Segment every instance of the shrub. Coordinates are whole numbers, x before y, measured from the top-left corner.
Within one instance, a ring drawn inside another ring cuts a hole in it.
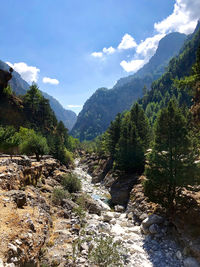
[[[46,138],[39,134],[35,133],[35,131],[34,130],[30,130],[22,137],[22,141],[20,145],[20,151],[28,155],[35,154],[38,162],[40,160],[40,156],[42,156],[48,153],[49,151],[49,147],[48,147]]]
[[[100,236],[95,239],[96,247],[90,252],[89,257],[92,263],[97,264],[97,266],[105,267],[106,266],[124,266],[123,258],[122,257],[123,249],[120,243],[118,242],[114,242],[113,238],[111,237],[106,237]]]
[[[73,164],[74,158],[73,159],[73,154],[68,150],[65,148],[64,150],[65,164],[68,166],[72,164]]]
[[[81,183],[77,176],[74,174],[71,173],[67,175],[64,175],[62,180],[62,184],[65,190],[69,191],[71,193],[75,193],[81,190]]]
[[[60,187],[55,187],[57,188],[54,188],[52,195],[52,202],[57,205],[60,205],[62,200],[68,197],[69,195],[69,193],[67,191]]]

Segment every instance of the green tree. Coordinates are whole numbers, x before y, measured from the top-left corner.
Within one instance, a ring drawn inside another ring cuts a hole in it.
[[[122,122],[119,141],[117,145],[115,158],[116,166],[121,170],[128,172],[132,171],[139,172],[139,173],[143,171],[144,163],[144,146],[142,145],[142,141],[138,134],[138,133],[137,129],[135,125],[130,119],[130,113],[127,113],[124,118]]]
[[[2,127],[0,127],[0,148],[3,152],[10,153],[12,158],[13,153],[15,153],[15,149],[16,151],[19,144],[19,139],[16,133],[16,132],[15,128],[11,126],[8,126],[4,128]]]
[[[183,187],[189,185],[196,183],[198,180],[198,174],[199,172],[195,161],[198,157],[198,152],[194,145],[194,141],[187,126],[187,122],[182,114],[182,110],[178,108],[176,103],[174,101],[170,101],[167,108],[163,109],[158,117],[155,127],[155,140],[152,151],[149,156],[149,163],[146,168],[146,174],[147,180],[145,183],[145,194],[153,201],[159,203],[168,208],[173,207],[175,201],[181,193]]]
[[[104,145],[112,157],[114,157],[117,143],[118,143],[120,136],[121,118],[121,114],[117,114],[117,115],[114,121],[112,121],[106,133],[106,135],[104,141]]]
[[[47,144],[46,138],[39,134],[37,134],[32,130],[21,140],[23,140],[20,145],[20,150],[21,152],[26,154],[29,155],[35,154],[36,156],[37,161],[41,161],[40,160],[41,157],[49,152],[49,148]]]

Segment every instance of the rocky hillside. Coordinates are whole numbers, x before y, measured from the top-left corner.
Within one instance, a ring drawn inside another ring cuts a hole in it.
[[[90,140],[101,134],[106,130],[110,123],[115,117],[117,113],[122,112],[130,108],[134,101],[135,101],[142,96],[144,86],[146,86],[149,90],[152,82],[162,75],[169,61],[174,55],[178,53],[186,38],[186,35],[178,33],[172,33],[163,38],[160,42],[157,50],[155,54],[145,66],[135,74],[125,78],[120,79],[114,87],[113,89],[101,88],[96,91],[86,102],[78,117],[77,121],[72,131],[73,136],[77,137],[81,140]]]
[[[193,258],[175,241],[169,221],[163,216],[154,214],[149,216],[146,208],[142,211],[141,222],[135,219],[133,212],[129,210],[124,214],[124,207],[116,205],[113,212],[103,200],[107,199],[109,194],[105,187],[98,184],[94,185],[90,182],[92,178],[85,170],[89,166],[80,164],[79,159],[75,163],[76,167],[73,173],[78,176],[82,184],[82,191],[63,195],[63,177],[72,172],[53,158],[47,157],[38,163],[34,159],[18,155],[11,159],[6,155],[0,155],[0,218],[1,222],[0,235],[0,267],[31,266],[96,266],[100,264],[118,266],[160,266],[160,261],[165,266],[182,267],[199,266],[197,261]],[[152,207],[147,209],[152,212]],[[93,163],[98,163],[94,159]]]
[[[43,96],[49,100],[51,107],[55,113],[56,116],[59,121],[61,120],[68,129],[71,130],[74,125],[76,121],[77,116],[76,115],[73,111],[64,109],[62,106],[56,99],[44,92],[42,92]],[[12,75],[12,78],[10,82],[9,82],[14,92],[18,95],[24,95],[29,88],[29,84],[21,78],[21,76],[15,70]],[[0,61],[0,69],[8,71],[9,67],[7,64],[2,61]]]

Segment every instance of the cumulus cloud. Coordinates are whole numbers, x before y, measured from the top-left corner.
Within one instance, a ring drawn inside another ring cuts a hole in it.
[[[82,108],[84,106],[82,105],[67,105],[68,108]]]
[[[174,7],[173,13],[161,22],[155,23],[154,28],[160,33],[167,33],[171,32],[176,31],[187,34],[192,33],[200,16],[199,14],[200,6],[200,1],[198,0],[176,0]]]
[[[123,49],[124,50],[133,48],[137,46],[137,44],[132,36],[128,34],[125,34],[122,39],[120,44],[118,45],[118,49],[121,50]]]
[[[42,81],[44,82],[42,83],[46,83],[54,85],[58,85],[59,83],[60,82],[56,79],[53,79],[48,77],[44,77]]]
[[[145,63],[145,60],[141,60],[137,59],[139,60],[132,60],[128,62],[124,60],[120,63],[121,67],[127,72],[135,72],[141,68]]]
[[[103,57],[103,53],[101,52],[93,52],[91,55],[96,58],[99,58]]]
[[[26,63],[22,62],[11,64],[13,63],[7,62],[6,63],[10,66],[14,69],[14,70],[20,74],[23,79],[29,83],[36,82],[37,82],[38,78],[38,74],[40,71],[41,70],[36,67],[32,66],[28,66]]]
[[[164,34],[156,34],[155,36],[147,38],[138,45],[136,50],[137,54],[142,55],[144,57],[148,57],[148,58],[152,56],[155,52],[157,48],[159,41],[166,35]]]
[[[148,62],[150,58],[154,55],[158,46],[160,40],[167,34],[171,32],[179,32],[183,33],[188,34],[193,32],[200,16],[199,14],[200,6],[200,0],[176,0],[174,6],[173,13],[166,18],[160,22],[154,24],[155,35],[147,38],[139,43],[136,48],[136,52],[133,56],[133,60],[129,61],[123,60],[120,64],[126,72],[135,72],[139,69],[146,63]]]
[[[108,48],[103,48],[103,53],[108,54],[112,54],[117,50],[111,46]]]

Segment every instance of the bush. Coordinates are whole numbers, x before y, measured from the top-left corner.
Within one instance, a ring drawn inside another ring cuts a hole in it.
[[[69,191],[71,193],[75,193],[81,190],[81,183],[77,176],[76,175],[71,173],[72,174],[64,175],[62,180],[62,184],[65,190]]]
[[[122,257],[123,249],[120,243],[118,242],[114,242],[113,238],[111,237],[106,237],[100,236],[95,239],[96,247],[90,252],[89,259],[90,259],[92,263],[96,264],[98,266],[103,266],[101,267],[108,266],[124,266],[124,263]]]
[[[57,205],[60,205],[62,200],[68,197],[69,195],[69,193],[67,191],[60,187],[55,187],[57,188],[54,188],[52,196],[52,202]]]
[[[35,131],[33,130],[29,130],[22,138],[22,142],[20,145],[20,151],[28,155],[35,154],[38,162],[40,160],[40,156],[42,156],[46,154],[48,154],[49,150],[49,147],[48,147],[46,138],[39,134],[35,133]]]
[[[66,149],[64,149],[65,163],[68,167],[69,165],[73,164],[74,158],[73,159],[73,154],[69,151]]]

